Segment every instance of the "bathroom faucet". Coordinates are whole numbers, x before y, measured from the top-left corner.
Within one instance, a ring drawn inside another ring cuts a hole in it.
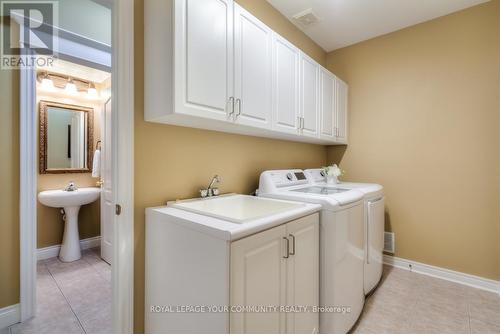
[[[65,186],[64,191],[69,191],[67,192],[76,191],[78,189],[76,185],[73,181],[70,181],[66,187]]]
[[[215,187],[214,188],[214,184],[218,184],[221,183],[221,178],[217,175],[215,175],[211,180],[211,181],[209,184],[208,188],[200,190],[200,196],[203,198],[207,197],[216,196],[220,194],[219,189]]]

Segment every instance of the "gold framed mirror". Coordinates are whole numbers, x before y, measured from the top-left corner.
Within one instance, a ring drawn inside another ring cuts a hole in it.
[[[94,150],[93,143],[93,122],[94,112],[93,108],[67,104],[50,101],[39,101],[39,174],[46,174],[75,173],[90,173],[92,170],[92,162]]]

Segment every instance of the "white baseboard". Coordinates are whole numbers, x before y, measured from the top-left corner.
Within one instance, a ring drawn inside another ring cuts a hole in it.
[[[484,290],[500,294],[500,281],[485,278],[451,270],[417,262],[384,254],[384,263],[391,266],[434,277]]]
[[[0,309],[0,329],[2,329],[10,326],[19,322],[20,322],[20,304],[14,304],[16,305],[11,305]]]
[[[61,245],[53,245],[55,246],[51,246],[37,249],[37,260],[42,260],[47,259],[58,256],[60,251]],[[80,246],[82,250],[96,247],[100,246],[100,242],[101,238],[102,237],[98,236],[94,237],[80,240]]]

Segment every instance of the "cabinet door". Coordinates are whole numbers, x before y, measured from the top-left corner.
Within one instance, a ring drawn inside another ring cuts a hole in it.
[[[232,109],[231,96],[233,96],[233,0],[176,0],[175,46],[176,72],[175,82],[176,90],[175,96],[176,112],[207,118],[222,120],[228,119],[228,114]]]
[[[287,224],[287,234],[290,241],[290,250],[291,254],[287,264],[287,305],[300,306],[315,306],[319,305],[319,231],[318,214],[305,217]],[[319,314],[311,312],[305,312],[301,313],[287,313],[287,334],[305,334],[318,333],[319,329]]]
[[[318,114],[319,109],[318,104],[319,93],[318,89],[319,79],[318,81],[319,66],[316,62],[301,52],[300,59],[300,114],[303,119],[301,129],[301,134],[313,137],[317,137],[319,133],[318,130],[319,121]]]
[[[336,96],[337,98],[335,124],[335,131],[337,139],[337,142],[347,144],[348,119],[347,115],[348,103],[348,88],[347,84],[340,79],[336,78]]]
[[[271,128],[272,106],[272,94],[271,90],[272,74],[272,30],[265,25],[238,5],[234,3],[234,22],[235,28],[234,32],[235,62],[235,111],[234,116],[237,123],[264,128]]]
[[[334,122],[334,113],[336,105],[335,106],[336,100],[335,95],[336,91],[335,86],[335,78],[330,72],[323,68],[320,68],[320,112],[321,116],[320,131],[320,137],[324,139],[335,141]]]
[[[294,133],[298,133],[299,101],[299,50],[294,46],[277,34],[274,34],[273,43],[273,124],[275,130],[285,132]]]
[[[286,227],[283,225],[231,243],[231,266],[230,297],[232,306],[259,306],[266,305],[281,306],[286,304],[286,257],[285,239]],[[230,314],[230,334],[257,334],[266,333],[285,334],[286,329],[285,314],[277,312],[249,313],[236,312]]]

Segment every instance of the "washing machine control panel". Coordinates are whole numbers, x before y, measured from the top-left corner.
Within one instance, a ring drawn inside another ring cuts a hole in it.
[[[261,176],[261,183],[265,183],[270,187],[278,188],[297,185],[303,184],[307,184],[309,182],[307,177],[303,170],[277,170],[275,171],[268,171],[264,172]]]
[[[312,180],[314,182],[325,182],[326,178],[326,174],[323,169],[309,169],[304,171],[308,178]]]

